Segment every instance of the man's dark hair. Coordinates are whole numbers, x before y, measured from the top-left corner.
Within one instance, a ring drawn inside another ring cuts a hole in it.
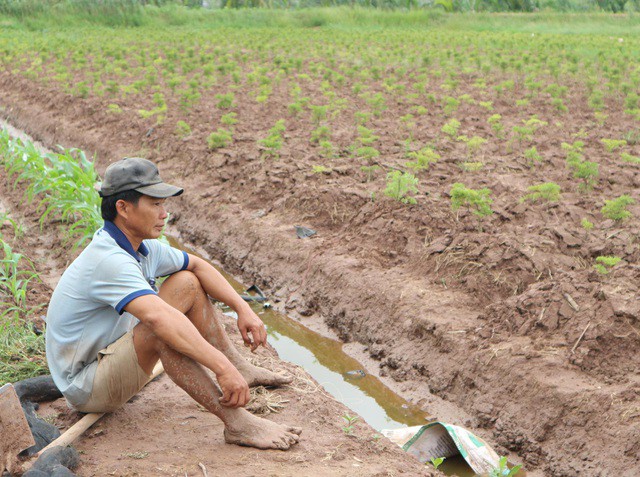
[[[101,210],[102,219],[114,222],[117,215],[116,204],[119,199],[137,205],[140,198],[143,194],[135,190],[128,190],[106,197],[102,197]]]

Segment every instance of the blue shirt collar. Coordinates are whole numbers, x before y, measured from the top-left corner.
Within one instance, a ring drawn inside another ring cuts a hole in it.
[[[103,229],[114,239],[119,246],[133,257],[139,262],[141,261],[138,255],[125,235],[113,222],[105,220]],[[137,252],[146,257],[150,253],[143,241],[139,247]]]

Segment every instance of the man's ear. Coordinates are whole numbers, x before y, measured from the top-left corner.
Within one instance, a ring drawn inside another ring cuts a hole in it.
[[[121,216],[126,219],[131,208],[132,204],[127,202],[127,201],[120,199],[115,203],[117,213]]]

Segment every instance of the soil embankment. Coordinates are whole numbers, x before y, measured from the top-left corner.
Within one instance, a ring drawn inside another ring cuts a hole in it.
[[[3,116],[49,145],[75,146],[97,154],[99,170],[122,156],[143,155],[158,162],[164,177],[184,186],[187,192],[175,201],[172,226],[188,241],[217,259],[230,271],[256,282],[278,300],[277,304],[311,325],[322,320],[358,351],[377,361],[380,375],[392,378],[395,388],[428,408],[428,392],[459,406],[474,417],[461,424],[488,430],[496,443],[522,456],[527,466],[542,468],[546,475],[635,476],[640,442],[639,413],[637,267],[629,265],[612,277],[599,277],[590,266],[592,257],[627,248],[626,261],[638,256],[634,235],[612,223],[599,231],[579,236],[567,230],[566,222],[579,220],[580,195],[569,196],[569,207],[541,206],[504,200],[494,205],[495,216],[481,228],[472,220],[456,221],[452,214],[438,215],[442,209],[412,208],[387,200],[372,201],[361,176],[348,166],[336,166],[328,177],[309,172],[313,159],[301,156],[298,163],[259,160],[251,130],[239,131],[236,148],[208,154],[204,145],[192,140],[177,141],[167,127],[150,128],[141,118],[109,116],[101,100],[76,98],[5,74],[1,79]],[[515,198],[523,186],[497,165],[484,179],[497,196]],[[605,185],[613,197],[640,179],[640,174],[620,175],[613,167]],[[452,181],[457,166],[443,159],[429,176],[434,189]],[[297,240],[293,225],[307,225],[319,231],[315,239]],[[562,158],[551,158],[550,174],[563,170]],[[564,187],[568,179],[560,173],[553,179]],[[559,141],[550,128],[548,142]],[[496,153],[495,163],[508,160]]]

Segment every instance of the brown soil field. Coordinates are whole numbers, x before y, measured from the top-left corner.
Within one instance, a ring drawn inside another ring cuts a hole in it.
[[[551,476],[636,476],[640,467],[640,378],[638,374],[640,335],[638,291],[638,234],[640,167],[623,167],[603,154],[596,194],[579,194],[562,157],[547,153],[545,146],[567,141],[567,131],[555,126],[539,130],[536,142],[546,161],[531,173],[538,182],[554,181],[564,190],[562,204],[519,203],[527,188],[520,173],[529,167],[508,150],[495,146],[485,169],[465,185],[492,189],[494,216],[480,222],[466,210],[456,214],[437,205],[461,172],[456,162],[465,155],[460,146],[438,143],[441,159],[421,179],[426,192],[417,197],[419,204],[408,206],[381,196],[372,199],[366,175],[346,158],[333,160],[329,175],[311,173],[317,153],[291,133],[279,160],[262,160],[255,141],[264,135],[273,113],[245,105],[237,114],[254,121],[238,124],[233,147],[207,152],[204,129],[181,141],[173,134],[171,112],[164,126],[151,127],[144,119],[107,114],[108,99],[81,99],[19,77],[0,75],[2,117],[49,146],[79,147],[96,156],[100,172],[113,160],[140,154],[158,163],[164,178],[184,186],[187,192],[172,203],[172,226],[184,240],[220,261],[227,270],[266,290],[280,308],[311,327],[330,326],[359,358],[404,396],[429,409],[433,395],[457,406],[471,417],[460,424],[476,429],[500,450],[517,452],[527,468]],[[266,454],[267,470],[275,475],[329,473],[333,467],[322,460],[331,445],[355,443],[339,435],[339,427],[333,423],[333,434],[321,435],[328,426],[306,427],[313,449],[301,445],[291,454]],[[636,201],[633,218],[622,225],[598,217],[599,226],[588,232],[576,226],[584,216],[595,222],[604,198],[631,192]],[[381,465],[385,473],[419,475],[393,448],[388,454],[359,441],[357,448],[367,465]],[[341,413],[337,404],[321,400],[298,407],[291,404],[278,418],[287,421]],[[255,452],[228,448],[222,451],[226,461],[242,453],[247,471],[232,467],[240,475],[263,474]],[[484,137],[492,134],[473,105],[462,104],[460,113],[469,128]],[[622,254],[625,265],[601,276],[591,267],[596,256]],[[122,428],[86,442],[88,469],[116,469],[94,460],[93,448],[109,435],[128,435],[125,423]],[[198,410],[187,404],[178,411],[161,406],[162,399],[153,403],[159,414],[169,413],[192,426],[188,417]],[[346,456],[335,475],[376,475],[377,470],[356,469]],[[143,396],[120,415],[124,423],[133,412],[152,413]],[[117,464],[143,475],[150,458],[137,461],[127,459]],[[317,236],[308,240],[296,239],[294,224],[317,229]],[[620,134],[634,126],[629,118],[621,118],[612,129]],[[381,155],[392,157],[403,147],[394,143],[381,147]],[[213,105],[202,102],[194,113],[204,121]],[[169,455],[159,443],[158,466],[169,465]],[[174,449],[180,444],[170,430],[164,444]],[[202,457],[196,455],[178,471],[192,469]],[[384,116],[398,117],[402,105],[395,105]],[[386,118],[377,118],[376,131],[385,131]],[[576,104],[575,119],[587,116]],[[287,391],[282,395],[293,400],[302,396]],[[152,385],[161,394],[166,380]],[[111,429],[119,414],[103,425]],[[322,406],[336,406],[337,413],[323,410]],[[586,147],[596,150],[598,143],[592,139]],[[295,462],[298,451],[307,459]]]

